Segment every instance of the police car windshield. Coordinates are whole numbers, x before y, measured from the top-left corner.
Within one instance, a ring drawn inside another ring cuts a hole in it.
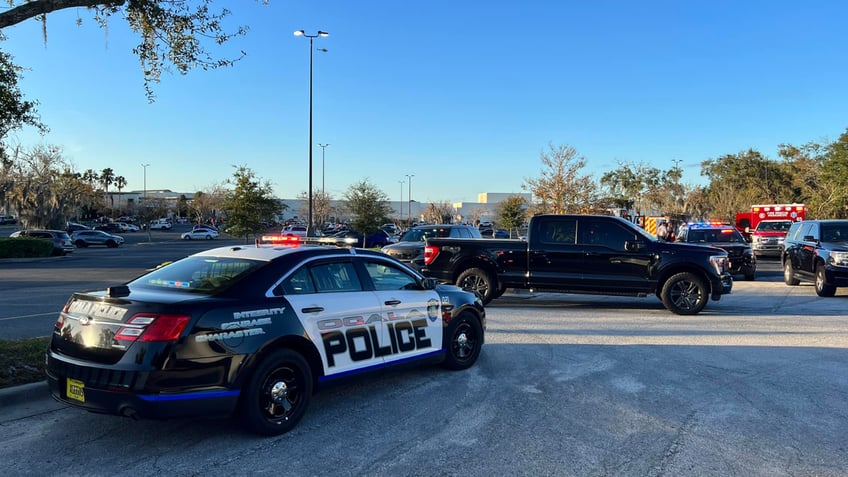
[[[739,232],[733,229],[702,229],[704,230],[691,229],[688,234],[687,242],[696,243],[743,243],[744,239]]]
[[[129,287],[136,287],[156,289],[166,289],[190,293],[204,293],[213,294],[224,289],[266,263],[262,261],[231,258],[210,257],[206,256],[200,257],[192,256],[167,265],[143,276],[129,283]]]

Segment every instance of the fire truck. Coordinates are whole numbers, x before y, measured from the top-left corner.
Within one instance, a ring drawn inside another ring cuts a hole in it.
[[[764,205],[753,205],[750,212],[736,213],[736,228],[750,240],[754,253],[757,257],[765,255],[772,255],[779,256],[783,248],[783,243],[786,233],[793,222],[804,220],[806,215],[806,206],[802,204],[768,204]]]

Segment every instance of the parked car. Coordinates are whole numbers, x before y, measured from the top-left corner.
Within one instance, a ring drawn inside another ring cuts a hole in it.
[[[728,252],[729,262],[729,270],[733,275],[742,274],[746,280],[754,280],[757,266],[757,260],[750,244],[733,225],[717,223],[693,223],[680,228],[675,241],[680,242],[720,248]]]
[[[344,245],[356,247],[373,248],[377,248],[397,242],[397,237],[392,236],[381,229],[366,237],[363,245],[363,234],[352,230],[340,232],[332,235],[331,238],[336,240],[339,245]]]
[[[116,222],[120,230],[118,231],[123,232],[136,232],[140,231],[140,227],[134,224],[125,222]]]
[[[172,228],[172,224],[170,220],[164,218],[160,218],[149,223],[150,230],[169,230]]]
[[[317,387],[394,367],[405,369],[411,364],[437,363],[451,370],[468,369],[479,359],[485,339],[486,317],[482,303],[473,294],[426,279],[379,252],[317,247],[239,247],[214,248],[165,265],[125,284],[115,284],[101,291],[74,293],[61,310],[52,332],[46,363],[47,381],[54,399],[82,410],[142,418],[239,415],[238,422],[261,435],[278,435],[293,429],[304,415]],[[352,391],[368,392],[360,386]]]
[[[198,228],[191,231],[183,233],[180,237],[184,240],[210,240],[218,237],[219,233],[215,230],[204,228]]]
[[[17,219],[15,217],[11,216],[4,215],[0,215],[0,225],[10,225],[15,224],[17,223]]]
[[[94,245],[104,245],[111,248],[117,247],[124,243],[124,238],[118,235],[111,234],[101,230],[82,230],[74,232],[71,236],[71,240],[75,246],[82,248]]]
[[[306,237],[307,233],[307,227],[304,225],[290,225],[283,228],[281,232],[282,236],[292,235],[302,237]]]
[[[473,226],[454,224],[443,224],[439,225],[429,225],[414,227],[405,232],[396,243],[384,246],[381,251],[419,271],[424,265],[424,249],[426,239],[436,237],[469,238],[482,238],[479,230]]]
[[[38,229],[33,229],[29,230],[22,230],[11,233],[10,237],[26,237],[44,239],[52,241],[54,248],[53,255],[65,255],[74,251],[75,248],[71,238],[67,232],[60,230]]]
[[[72,222],[68,222],[68,223],[65,230],[69,234],[79,230],[90,230],[91,228],[83,224]]]
[[[104,224],[98,225],[94,227],[94,230],[98,230],[103,231],[108,233],[119,232],[123,231],[122,227],[115,223],[106,223]]]
[[[848,220],[808,220],[793,223],[786,236],[784,249],[781,259],[784,272],[784,280],[787,285],[794,286],[803,281],[810,281],[814,283],[817,295],[823,297],[833,297],[838,287],[848,286]]]

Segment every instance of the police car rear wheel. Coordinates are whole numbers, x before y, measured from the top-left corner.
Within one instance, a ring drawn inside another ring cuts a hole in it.
[[[447,351],[447,355],[444,365],[447,369],[458,370],[465,369],[473,365],[478,358],[481,351],[483,334],[482,327],[477,319],[469,313],[463,313],[451,322],[448,329],[450,339]]]
[[[288,350],[278,350],[265,358],[256,370],[249,382],[242,404],[242,414],[245,424],[251,431],[265,435],[278,435],[293,429],[305,413],[312,395],[313,385],[310,367],[304,358],[298,353]]]

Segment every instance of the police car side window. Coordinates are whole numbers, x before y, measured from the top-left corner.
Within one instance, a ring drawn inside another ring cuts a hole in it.
[[[317,264],[310,267],[310,272],[317,293],[342,292],[361,291],[362,287],[356,274],[354,266],[351,262],[333,262]]]
[[[365,268],[371,279],[376,291],[414,289],[418,289],[418,284],[414,277],[391,265],[381,262],[370,262],[365,262]]]
[[[287,294],[303,294],[314,293],[315,289],[308,269],[305,266],[295,273],[282,284],[282,293]]]

